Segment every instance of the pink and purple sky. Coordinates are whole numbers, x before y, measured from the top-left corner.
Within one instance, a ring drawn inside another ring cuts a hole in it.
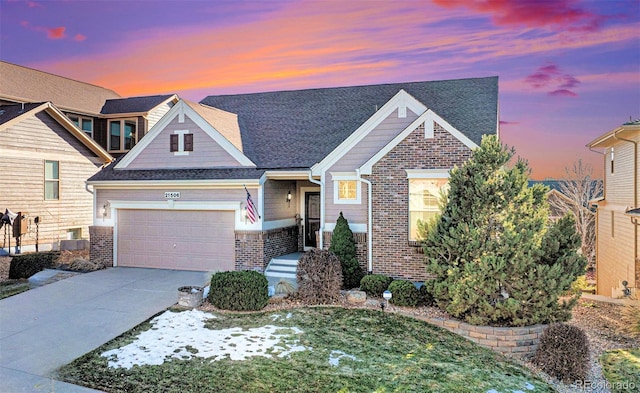
[[[124,96],[174,93],[197,102],[207,95],[490,76],[499,75],[501,139],[529,161],[533,179],[562,178],[564,169],[580,158],[593,165],[597,175],[602,175],[602,156],[589,151],[584,144],[632,119],[640,119],[640,0],[520,0],[344,1],[340,0],[204,1],[134,0],[130,1],[52,0],[42,1],[0,0],[0,59],[109,88]]]

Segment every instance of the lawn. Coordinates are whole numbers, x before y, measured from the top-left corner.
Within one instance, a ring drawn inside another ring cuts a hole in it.
[[[30,289],[29,284],[27,280],[8,280],[0,282],[0,300],[17,294],[26,291]]]
[[[162,314],[58,370],[58,377],[69,382],[109,392],[425,392],[510,392],[514,391],[553,392],[552,388],[525,368],[489,350],[481,348],[454,334],[408,317],[372,310],[331,307],[311,307],[278,312],[250,313],[226,313],[209,318],[198,327],[196,322],[189,322],[170,337],[163,337],[159,320],[173,314]],[[154,345],[160,352],[160,358],[148,355]],[[254,346],[266,342],[278,342],[271,346]],[[125,362],[144,363],[148,365],[132,365]],[[137,348],[133,353],[125,354],[133,347]]]
[[[626,350],[622,349],[608,351],[601,355],[600,359],[603,366],[603,372],[610,384],[612,393],[632,391],[636,389],[640,389],[640,348]]]

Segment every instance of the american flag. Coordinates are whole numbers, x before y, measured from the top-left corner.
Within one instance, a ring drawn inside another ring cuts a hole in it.
[[[256,222],[256,218],[259,218],[256,207],[252,200],[250,193],[245,188],[246,194],[247,192],[246,203],[247,209],[246,213],[247,217],[252,224]]]

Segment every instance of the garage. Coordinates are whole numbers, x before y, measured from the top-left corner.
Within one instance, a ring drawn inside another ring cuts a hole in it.
[[[234,270],[235,258],[234,211],[161,210],[117,209],[117,234],[116,253],[118,266],[206,271],[227,271]]]

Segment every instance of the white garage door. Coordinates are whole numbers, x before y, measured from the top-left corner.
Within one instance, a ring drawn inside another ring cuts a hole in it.
[[[206,271],[225,271],[234,270],[235,251],[234,220],[234,211],[187,211],[165,210],[130,210],[118,209],[117,244],[117,265],[121,266]]]

